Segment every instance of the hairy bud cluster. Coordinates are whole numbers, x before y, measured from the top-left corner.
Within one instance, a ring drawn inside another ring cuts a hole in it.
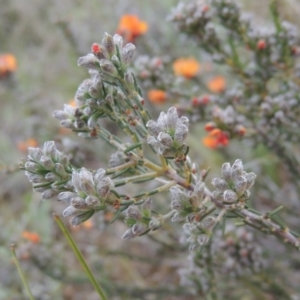
[[[253,172],[248,173],[243,170],[243,164],[241,160],[237,159],[231,167],[229,163],[224,163],[221,170],[222,176],[221,178],[214,178],[212,181],[212,185],[217,189],[213,192],[213,196],[217,199],[220,200],[226,204],[230,204],[235,203],[239,201],[245,201],[249,199],[251,195],[250,190],[254,184],[256,176]]]
[[[216,246],[221,250],[220,253],[222,256],[222,264],[221,271],[226,274],[233,276],[250,275],[250,274],[259,272],[263,266],[262,253],[262,249],[255,240],[252,232],[248,231],[244,228],[238,228],[231,231],[227,233],[225,237],[216,241],[217,245]]]
[[[61,126],[80,132],[79,135],[87,137],[98,137],[94,132],[99,126],[99,119],[112,114],[114,105],[114,99],[117,93],[106,86],[118,86],[120,82],[120,78],[124,80],[127,90],[135,90],[135,79],[131,72],[126,71],[127,67],[131,62],[135,51],[135,46],[130,43],[123,46],[123,41],[121,36],[117,35],[112,36],[105,34],[101,44],[92,44],[92,53],[78,59],[78,65],[85,67],[90,71],[91,78],[83,81],[79,87],[75,95],[76,109],[69,105],[65,105],[64,110],[58,110],[54,112],[53,116],[59,119]]]
[[[178,6],[173,9],[169,18],[173,22],[174,22],[180,31],[186,33],[195,35],[194,36],[200,44],[206,44],[207,48],[213,50],[213,47],[219,47],[220,42],[217,36],[215,27],[211,21],[212,15],[209,7],[206,3],[202,3],[198,1],[191,1],[188,3],[179,3]]]
[[[171,86],[173,78],[169,72],[167,72],[165,66],[163,58],[159,57],[150,57],[147,55],[141,55],[143,56],[138,56],[134,63],[134,68],[140,83],[146,89],[161,88],[161,86]]]
[[[175,107],[171,107],[167,113],[161,112],[159,117],[157,121],[151,120],[147,122],[147,125],[150,135],[147,140],[147,143],[154,147],[155,150],[161,155],[167,158],[174,158],[178,160],[184,159],[188,151],[188,147],[183,143],[188,133],[188,126],[189,122],[188,118],[183,116],[179,118]]]
[[[69,162],[69,158],[58,150],[55,145],[54,141],[49,141],[44,143],[43,149],[39,148],[28,148],[28,157],[27,161],[22,163],[21,168],[25,170],[25,174],[28,178],[28,179],[32,184],[35,191],[42,193],[42,199],[49,199],[57,195],[61,191],[73,189],[69,181],[71,177],[72,170]]]
[[[176,211],[171,220],[171,221],[176,222],[185,221],[183,228],[185,233],[188,237],[186,242],[190,243],[189,249],[192,251],[207,244],[210,238],[211,234],[211,230],[215,224],[215,218],[210,216],[205,218],[200,221],[202,213],[206,210],[202,206],[203,199],[205,196],[205,185],[203,182],[199,181],[195,186],[193,191],[191,192],[183,190],[176,186],[173,186],[170,190],[172,196],[172,200],[171,205],[172,209]]]
[[[72,216],[71,222],[73,226],[76,226],[88,219],[97,211],[102,210],[106,207],[105,203],[111,194],[110,190],[113,186],[113,182],[110,178],[105,176],[105,169],[100,169],[94,174],[86,169],[83,168],[78,171],[73,171],[72,176],[72,184],[74,188],[74,192],[61,192],[58,196],[58,200],[65,201],[70,205],[63,211],[63,216],[67,217]]]
[[[126,230],[122,237],[124,239],[131,239],[146,233],[151,230],[153,231],[156,230],[162,226],[162,221],[158,218],[151,216],[152,199],[148,197],[142,205],[141,204],[141,209],[137,206],[132,205],[127,209],[126,214],[125,222],[130,228]]]

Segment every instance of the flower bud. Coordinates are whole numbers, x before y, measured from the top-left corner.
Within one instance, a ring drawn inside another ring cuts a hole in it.
[[[231,171],[232,173],[230,163],[227,162],[223,164],[222,167],[221,171],[222,177],[225,181],[229,182],[231,179]]]
[[[247,187],[247,180],[244,176],[240,176],[234,179],[234,181],[235,189],[237,194],[240,195],[244,194],[245,191]]]
[[[43,149],[44,155],[51,157],[53,159],[57,158],[56,157],[56,153],[57,151],[54,141],[48,141],[44,143],[44,145]]]
[[[114,41],[112,36],[107,33],[105,33],[103,39],[102,38],[102,43],[110,57],[115,54],[115,46]]]
[[[207,244],[209,240],[209,236],[204,234],[200,234],[197,238],[197,241],[200,246],[203,246]]]
[[[229,203],[235,203],[233,202],[237,201],[238,197],[236,193],[234,191],[230,190],[226,190],[223,194],[224,202]]]
[[[48,172],[45,176],[45,179],[49,181],[56,181],[58,178],[58,176],[52,172]]]
[[[69,116],[65,111],[59,110],[55,110],[52,115],[53,115],[53,117],[58,119],[58,120],[62,121],[69,118]]]
[[[60,201],[62,201],[70,203],[71,199],[77,196],[77,194],[72,192],[61,192],[60,194],[59,192],[58,199]]]
[[[122,56],[122,59],[125,64],[127,64],[131,63],[132,59],[133,58],[136,47],[131,43],[127,43],[129,44],[126,44],[124,48],[123,48],[121,52]]]
[[[81,211],[77,209],[73,206],[69,206],[63,211],[62,215],[65,217],[73,216],[78,214],[82,212]]]
[[[91,217],[94,213],[94,211],[92,210],[76,215],[73,219],[72,217],[71,223],[73,227],[77,226],[90,218],[91,218]]]
[[[252,173],[248,173],[245,175],[247,182],[247,187],[245,188],[249,189],[254,185],[256,177],[257,177],[255,173],[251,172]]]
[[[120,34],[115,34],[113,37],[113,39],[115,46],[119,48],[121,50],[123,46],[123,40],[122,36],[118,35]]]
[[[55,164],[54,168],[56,173],[58,174],[63,178],[67,176],[67,174],[64,167],[61,163],[55,163]]]
[[[103,72],[108,74],[112,76],[117,76],[118,74],[118,72],[114,65],[109,60],[103,59],[100,61],[100,65],[101,69]]]
[[[231,171],[232,169],[232,173],[231,175],[233,180],[238,177],[242,175],[243,169],[243,165],[242,160],[238,159],[237,159],[232,166]]]
[[[217,189],[221,191],[225,191],[225,190],[229,189],[228,183],[224,180],[220,178],[213,178],[211,183],[212,183],[213,186]]]
[[[34,161],[39,161],[40,159],[43,155],[43,153],[41,149],[40,148],[36,148],[30,147],[28,149],[28,158]]]
[[[177,210],[181,210],[183,207],[181,202],[176,200],[175,200],[171,202],[171,208]]]
[[[162,224],[160,220],[154,217],[152,217],[151,221],[149,223],[149,228],[154,231],[158,229],[162,226]]]
[[[122,237],[122,239],[125,239],[126,240],[134,238],[136,235],[132,232],[132,228],[131,228],[127,230],[126,230]]]
[[[132,228],[133,235],[134,233],[137,236],[143,233],[146,229],[145,225],[138,223],[136,223]]]
[[[99,60],[93,54],[89,54],[85,56],[79,58],[77,62],[78,66],[82,66],[86,68],[95,70],[99,71],[100,69],[99,64]]]
[[[139,220],[142,216],[142,215],[139,209],[135,206],[131,206],[127,209],[126,213],[127,217],[137,220]]]
[[[42,194],[42,199],[50,199],[57,195],[57,192],[52,189],[49,189],[45,190]]]
[[[94,208],[100,205],[101,204],[99,200],[96,196],[90,195],[85,199],[85,203],[90,207]]]
[[[128,86],[129,87],[133,89],[134,87],[134,78],[131,72],[126,72],[124,78],[125,81]]]
[[[85,209],[87,208],[87,204],[86,204],[84,199],[80,197],[76,196],[77,197],[73,197],[70,202],[71,202],[71,204],[74,208],[79,209]]]
[[[39,167],[38,164],[35,163],[30,161],[27,161],[25,164],[25,169],[30,172],[34,173],[38,172]]]

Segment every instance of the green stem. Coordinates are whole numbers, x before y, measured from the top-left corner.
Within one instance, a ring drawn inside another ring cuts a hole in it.
[[[111,174],[116,172],[130,167],[136,164],[136,162],[134,161],[131,161],[127,162],[119,166],[112,168],[106,169],[106,174]]]
[[[66,227],[58,216],[54,214],[54,219],[60,228],[62,232],[68,241],[73,251],[77,257],[77,258],[81,264],[90,281],[102,300],[107,300],[107,299],[102,289],[97,282],[92,273],[83,256],[72,237]]]
[[[208,294],[212,300],[217,300],[218,298],[216,291],[217,290],[216,286],[216,282],[215,275],[213,268],[213,262],[211,254],[211,241],[208,245],[207,250],[208,255],[207,260],[207,270],[209,277],[209,287]]]
[[[15,250],[15,246],[13,243],[10,248],[12,253],[13,259],[16,266],[19,274],[21,278],[23,284],[27,292],[28,296],[30,300],[34,300],[34,298],[31,291],[26,279],[26,278],[22,270],[17,257],[16,254]]]

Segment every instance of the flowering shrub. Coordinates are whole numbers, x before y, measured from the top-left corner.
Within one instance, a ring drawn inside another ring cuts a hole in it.
[[[75,95],[75,105],[65,104],[63,110],[54,111],[53,116],[59,120],[61,126],[70,129],[85,139],[101,139],[115,149],[105,167],[93,170],[73,164],[67,154],[58,150],[53,140],[46,142],[42,148],[29,147],[28,158],[20,164],[36,192],[41,192],[43,199],[57,199],[67,204],[61,215],[71,218],[71,225],[76,226],[90,219],[93,215],[110,212],[114,215],[111,221],[122,220],[129,227],[122,233],[123,240],[135,239],[158,230],[167,230],[167,222],[180,223],[182,228],[178,234],[184,247],[190,250],[188,262],[180,271],[181,285],[190,286],[194,294],[212,299],[231,293],[216,280],[216,270],[242,281],[245,275],[255,277],[264,267],[259,243],[255,233],[259,232],[275,236],[279,243],[287,244],[296,250],[300,249],[299,235],[277,216],[282,207],[262,208],[256,202],[262,190],[269,188],[258,165],[252,161],[254,156],[243,162],[239,157],[245,156],[236,150],[228,151],[230,142],[246,145],[247,152],[259,143],[280,159],[293,190],[297,191],[299,174],[298,151],[294,151],[294,145],[299,139],[297,132],[299,121],[299,70],[296,64],[299,44],[298,33],[292,25],[280,21],[274,2],[270,5],[275,27],[267,31],[258,30],[249,20],[244,18],[239,8],[233,1],[213,0],[206,4],[200,4],[198,0],[179,4],[171,13],[170,20],[174,22],[178,29],[212,57],[212,61],[229,69],[235,80],[230,80],[219,75],[205,81],[200,78],[202,67],[195,58],[177,58],[168,62],[156,57],[152,58],[145,56],[134,58],[135,46],[132,42],[147,30],[147,26],[135,16],[124,16],[115,35],[105,34],[101,44],[92,44],[91,53],[79,58],[78,65],[87,69],[91,77],[81,83]],[[202,136],[204,146],[212,149],[225,148],[224,160],[214,178],[209,181],[209,169],[199,167],[193,158],[194,151],[201,153],[201,136],[197,137],[198,144],[190,143],[190,131],[199,125],[209,132],[206,137]],[[147,107],[147,97],[152,104],[167,104],[172,101],[177,103],[154,116]],[[158,197],[163,194],[165,202],[161,208],[156,204]],[[284,288],[279,287],[281,295],[288,295]],[[167,63],[174,73],[167,75]],[[140,188],[132,188],[132,184],[139,184]],[[262,282],[259,290],[263,293],[264,287]],[[267,289],[275,288],[270,282]],[[122,135],[114,126],[123,131]]]

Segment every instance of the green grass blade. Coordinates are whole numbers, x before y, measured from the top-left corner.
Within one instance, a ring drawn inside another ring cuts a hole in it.
[[[73,251],[77,257],[92,284],[102,300],[107,300],[107,299],[102,289],[96,280],[92,273],[83,256],[72,237],[66,227],[58,216],[54,214],[54,218],[56,222],[60,228],[62,232],[68,241]]]
[[[25,288],[27,293],[30,300],[34,300],[34,298],[32,294],[29,286],[26,279],[25,275],[22,270],[18,259],[16,255],[15,249],[15,245],[13,243],[10,248],[12,253],[13,259],[16,266],[19,274],[21,278],[23,284]]]

